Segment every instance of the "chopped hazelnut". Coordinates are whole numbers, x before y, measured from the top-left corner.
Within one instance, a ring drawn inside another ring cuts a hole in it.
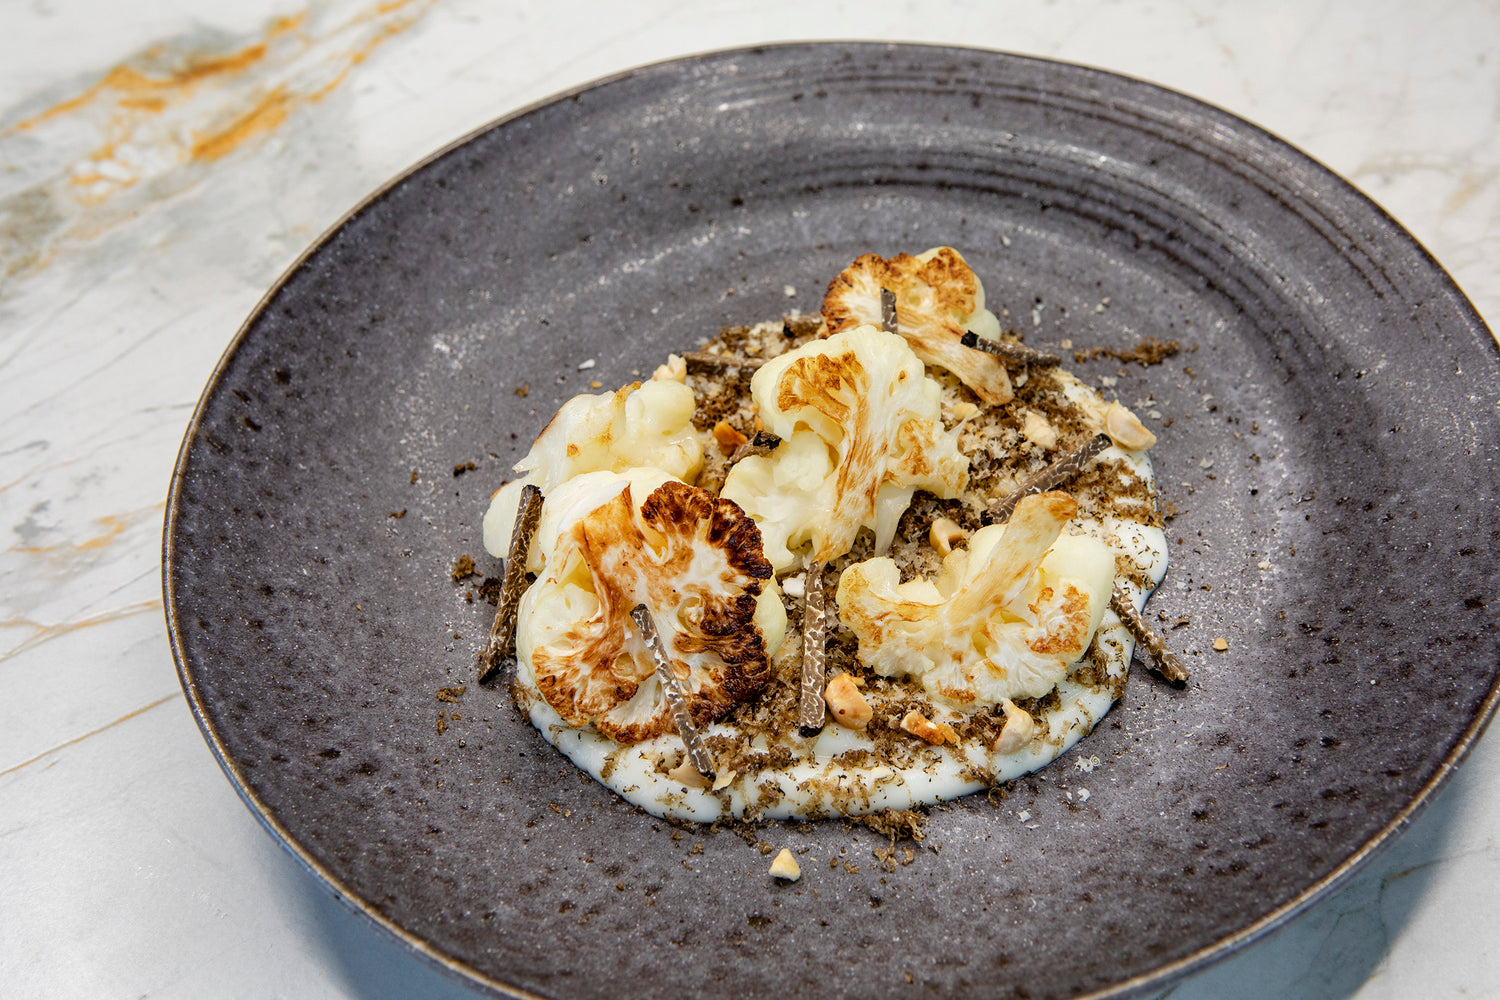
[[[659,381],[676,381],[685,383],[687,371],[685,358],[676,354],[669,354],[667,362],[657,367],[651,379]]]
[[[727,456],[733,454],[738,447],[748,442],[748,437],[730,424],[725,420],[720,420],[713,426],[712,433],[714,438],[722,452]]]
[[[1035,735],[1035,724],[1030,714],[1017,706],[1009,699],[1003,699],[1001,705],[1006,717],[1006,721],[999,736],[995,741],[994,748],[997,753],[1004,755],[1015,753],[1030,743]]]
[[[929,541],[933,549],[944,557],[948,556],[953,550],[955,543],[965,539],[966,535],[962,528],[953,520],[946,518],[938,518],[932,524],[929,530]]]
[[[696,769],[691,758],[685,755],[680,765],[667,773],[673,781],[691,788],[697,788],[706,790],[710,788],[710,782]]]
[[[941,745],[946,742],[958,743],[958,735],[948,723],[934,723],[917,710],[912,710],[902,719],[900,724],[902,729],[933,745]]]
[[[774,877],[790,881],[798,881],[801,873],[800,866],[789,849],[783,848],[774,859],[770,867],[769,874]]]
[[[1054,450],[1058,444],[1058,431],[1040,412],[1028,409],[1025,413],[1023,424],[1023,434],[1027,439],[1045,450]]]
[[[855,679],[847,673],[841,673],[827,683],[823,696],[835,721],[848,729],[864,730],[872,719],[873,711],[858,689]]]
[[[1105,431],[1117,446],[1127,450],[1136,451],[1148,449],[1156,443],[1155,435],[1143,426],[1134,413],[1117,401],[1108,406],[1105,417]]]

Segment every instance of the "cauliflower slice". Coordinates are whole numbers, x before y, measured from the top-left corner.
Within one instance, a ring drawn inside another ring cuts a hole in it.
[[[763,587],[773,574],[761,551],[759,533],[753,521],[734,504],[651,469],[581,474],[558,488],[548,499],[534,545],[545,554],[546,570],[522,597],[517,620],[518,679],[534,688],[570,726],[594,725],[605,737],[632,744],[677,730],[648,649],[629,620],[630,609],[643,602],[650,609],[666,652],[683,683],[691,718],[700,727],[720,718],[736,703],[752,697],[770,677],[769,659],[785,635],[785,612],[775,586]]]
[[[507,554],[521,489],[533,482],[548,498],[559,485],[582,473],[652,466],[686,482],[694,481],[703,465],[703,439],[693,426],[694,394],[683,381],[668,379],[629,384],[612,393],[577,395],[564,404],[536,440],[526,457],[513,467],[525,475],[505,485],[493,496],[483,521],[483,542],[489,553],[501,558]],[[534,545],[526,567],[534,573],[542,569],[540,552]]]
[[[998,358],[960,344],[965,331],[994,342],[1001,338],[998,318],[986,308],[983,285],[958,252],[950,247],[936,247],[914,257],[903,253],[887,260],[875,254],[863,254],[831,281],[821,309],[831,335],[861,324],[881,324],[881,288],[896,295],[897,330],[923,362],[950,370],[987,405],[1005,404],[1014,397],[1007,370]]]
[[[810,544],[809,565],[821,564],[848,552],[862,526],[874,530],[877,551],[887,551],[900,518],[918,487],[945,498],[957,497],[968,482],[968,459],[958,451],[958,433],[942,428],[940,388],[901,338],[866,325],[806,345],[770,360],[755,373],[750,388],[764,425],[783,440],[769,455],[745,458],[732,468],[720,493],[750,513],[760,527],[766,554],[779,574],[797,566],[797,551]]]
[[[845,569],[836,592],[841,621],[857,635],[859,659],[882,676],[912,675],[931,696],[968,711],[1004,703],[1004,699],[1041,698],[1066,676],[1067,667],[1084,654],[1109,603],[1115,574],[1114,556],[1106,544],[1088,536],[1059,534],[1078,504],[1065,493],[1051,492],[1023,498],[1008,524],[983,527],[971,538],[968,551],[955,550],[945,558],[939,578],[900,583],[898,567],[889,558],[876,558]]]

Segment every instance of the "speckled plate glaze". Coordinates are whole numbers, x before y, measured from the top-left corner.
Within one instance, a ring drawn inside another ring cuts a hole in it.
[[[250,808],[285,847],[350,905],[439,965],[505,995],[561,997],[960,995],[1044,998],[1135,995],[1226,954],[1317,899],[1401,830],[1466,753],[1495,707],[1500,650],[1498,351],[1488,331],[1452,281],[1406,232],[1341,179],[1252,125],[1172,92],[1089,69],[973,50],[819,43],[713,54],[635,70],[513,115],[462,140],[383,188],[316,244],[268,295],[232,343],[192,419],[172,485],[165,536],[165,602],[183,684],[210,746]],[[1169,689],[1138,667],[1122,701],[1081,746],[998,801],[978,795],[936,812],[912,864],[881,864],[882,837],[840,822],[767,826],[757,838],[801,853],[801,882],[773,883],[764,854],[732,831],[672,830],[587,780],[538,736],[502,694],[475,686],[473,665],[492,611],[449,579],[455,557],[470,553],[493,576],[479,539],[485,500],[558,405],[596,380],[612,388],[722,325],[818,308],[825,282],[859,252],[918,250],[941,242],[961,247],[1032,345],[1129,348],[1147,335],[1181,340],[1185,352],[1152,369],[1100,359],[1075,368],[1152,419],[1173,564],[1153,603],[1195,674],[1187,690]]]

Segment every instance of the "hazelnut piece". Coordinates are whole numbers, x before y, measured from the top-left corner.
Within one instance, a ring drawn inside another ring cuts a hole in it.
[[[1142,424],[1133,412],[1118,402],[1112,402],[1106,411],[1104,423],[1105,431],[1116,445],[1126,450],[1137,451],[1148,449],[1156,443],[1155,435]]]
[[[682,356],[675,354],[669,354],[667,361],[655,369],[651,379],[658,381],[676,381],[686,383],[686,362]]]
[[[1017,706],[1009,699],[1002,699],[1001,706],[1007,719],[994,745],[995,752],[1006,755],[1019,751],[1031,742],[1035,733],[1035,724],[1031,715]]]
[[[1036,411],[1028,409],[1025,413],[1022,431],[1026,439],[1047,451],[1054,450],[1058,444],[1058,431],[1043,415]]]
[[[773,860],[768,874],[774,877],[790,881],[798,881],[801,873],[800,866],[789,849],[783,848]]]
[[[824,697],[835,722],[849,729],[864,730],[872,719],[873,711],[858,689],[855,679],[847,673],[840,673],[825,685]]]
[[[714,425],[712,432],[714,439],[725,456],[732,455],[739,446],[745,444],[749,440],[746,435],[735,428],[725,420],[720,420]]]
[[[933,745],[940,745],[946,742],[958,743],[958,735],[948,723],[934,723],[917,710],[912,710],[902,719],[900,724],[902,729]]]
[[[933,549],[945,558],[952,552],[956,542],[964,540],[967,536],[961,527],[954,521],[948,518],[937,518],[932,524],[929,530],[929,541]]]
[[[696,768],[692,760],[689,756],[684,755],[682,762],[675,768],[669,771],[666,775],[673,781],[688,787],[706,790],[710,788],[710,783]]]

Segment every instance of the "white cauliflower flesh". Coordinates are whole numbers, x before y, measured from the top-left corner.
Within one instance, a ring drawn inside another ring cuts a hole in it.
[[[970,539],[969,549],[950,552],[937,579],[900,583],[896,563],[885,557],[854,564],[842,573],[837,592],[840,619],[858,637],[858,658],[882,676],[908,675],[919,681],[930,696],[969,712],[1012,699],[1043,697],[1066,676],[1068,666],[1083,656],[1109,603],[1115,575],[1114,556],[1107,545],[1088,536],[1060,534],[1063,527],[1076,513],[1077,503],[1065,493],[1051,492],[1022,499],[1008,524],[983,527]]]
[[[701,727],[721,718],[734,705],[755,695],[770,676],[769,660],[785,633],[785,614],[762,549],[754,522],[734,504],[648,468],[619,473],[597,472],[578,476],[558,487],[547,500],[533,546],[545,553],[545,571],[522,596],[517,619],[518,680],[534,689],[572,727],[594,726],[601,734],[622,743],[638,743],[676,730],[651,654],[628,616],[642,602],[651,612],[659,636],[683,686],[693,723]]]
[[[958,451],[958,433],[943,430],[940,386],[926,375],[922,363],[901,338],[866,325],[811,343],[766,362],[754,375],[750,388],[764,426],[783,440],[769,455],[746,458],[732,468],[720,493],[756,518],[768,557],[779,574],[794,568],[804,554],[809,565],[823,564],[849,551],[862,527],[874,531],[877,552],[888,550],[900,517],[919,487],[944,498],[955,498],[968,483],[968,459]]]
[[[582,473],[598,471],[616,472],[635,467],[653,467],[687,483],[695,480],[703,465],[703,438],[693,427],[694,393],[684,382],[669,379],[630,384],[613,393],[583,394],[566,401],[537,439],[528,454],[513,468],[524,475],[502,487],[492,499],[483,521],[484,547],[497,558],[506,556],[522,487],[529,483],[537,485],[546,497],[565,482]],[[540,556],[528,559],[528,569],[535,573],[541,569]]]
[[[981,282],[956,249],[938,246],[914,257],[903,253],[887,260],[875,254],[862,255],[831,281],[821,309],[831,334],[860,325],[882,323],[881,288],[895,295],[897,330],[923,362],[941,367],[953,373],[987,405],[1000,405],[1013,399],[1013,390],[1007,371],[998,358],[960,344],[965,331],[994,342],[1001,338],[998,318],[985,307],[985,294]]]

